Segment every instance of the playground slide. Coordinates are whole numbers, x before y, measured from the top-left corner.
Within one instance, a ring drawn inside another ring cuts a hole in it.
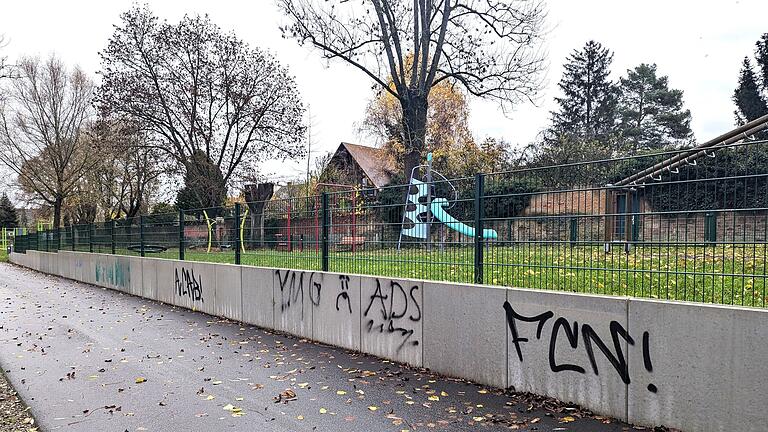
[[[455,219],[444,210],[444,206],[448,205],[448,201],[444,198],[435,198],[431,204],[431,213],[435,218],[448,227],[466,236],[471,237],[475,237],[475,229]],[[482,237],[485,239],[497,239],[498,235],[496,231],[492,229],[484,229]]]

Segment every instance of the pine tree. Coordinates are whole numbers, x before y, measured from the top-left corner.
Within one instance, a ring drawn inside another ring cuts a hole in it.
[[[568,58],[564,66],[565,71],[559,85],[564,97],[555,98],[560,110],[553,113],[553,125],[552,132],[557,136],[567,135],[583,141],[597,140],[604,141],[614,130],[616,117],[617,93],[615,85],[609,78],[613,53],[596,41],[588,41],[582,50],[574,50]]]
[[[768,33],[764,33],[756,43],[756,50],[755,55],[758,66],[760,69],[760,76],[765,97],[768,97]]]
[[[4,192],[0,199],[0,228],[12,228],[18,226],[18,217],[17,212],[15,208],[8,197]]]
[[[735,112],[736,118],[738,124],[743,124],[760,117],[768,113],[768,106],[761,95],[759,86],[750,61],[748,57],[745,57],[740,74],[738,86],[735,91],[732,99],[737,108]]]
[[[669,89],[667,76],[657,76],[657,65],[641,64],[635,68],[627,71],[627,78],[620,78],[618,112],[622,134],[630,154],[635,154],[639,151],[658,150],[690,140],[693,136],[690,127],[691,115],[689,110],[683,109],[682,90]]]

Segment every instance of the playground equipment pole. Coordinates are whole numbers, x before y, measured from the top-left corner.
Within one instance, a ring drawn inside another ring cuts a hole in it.
[[[427,184],[427,202],[426,235],[426,241],[427,251],[431,251],[431,233],[432,213],[431,209],[432,193],[432,153],[427,154],[426,178]]]
[[[292,252],[292,244],[291,221],[291,203],[289,200],[287,203],[287,248],[289,253]]]
[[[241,241],[240,218],[241,205],[236,201],[234,210],[235,214],[235,223],[234,225],[236,233],[235,250],[235,264],[240,266],[241,262]]]
[[[483,270],[483,217],[484,205],[483,201],[484,185],[484,175],[478,172],[475,177],[475,199],[474,203],[475,223],[474,259],[474,278],[476,284],[482,284],[484,279]]]

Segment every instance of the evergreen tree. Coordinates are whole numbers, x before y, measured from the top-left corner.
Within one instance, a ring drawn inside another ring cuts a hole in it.
[[[574,50],[568,58],[564,66],[565,71],[559,85],[564,97],[555,98],[560,110],[553,112],[553,124],[552,131],[557,138],[566,135],[585,141],[595,140],[606,141],[614,129],[616,117],[617,93],[615,85],[609,78],[613,53],[596,41],[588,41],[582,50]]]
[[[760,93],[760,89],[749,58],[745,57],[740,74],[738,86],[734,92],[733,100],[737,108],[735,112],[736,119],[738,124],[743,124],[760,117],[768,113],[768,106]]]
[[[212,209],[207,212],[209,217],[218,213],[218,208],[224,204],[227,194],[226,182],[219,167],[202,151],[195,150],[191,158],[191,162],[187,165],[184,180],[184,187],[177,193],[176,205],[178,209],[188,210],[193,209]]]
[[[656,65],[641,64],[635,68],[627,71],[627,77],[620,79],[619,90],[618,115],[623,136],[630,154],[635,154],[639,151],[658,150],[690,140],[693,136],[690,127],[691,115],[689,110],[683,109],[682,90],[669,89],[667,76],[657,76]]]
[[[756,50],[755,54],[757,63],[760,70],[760,76],[765,97],[768,97],[768,74],[768,33],[764,33],[756,43]]]
[[[8,197],[4,192],[0,199],[0,228],[12,228],[18,226],[18,217],[17,212],[15,208]]]

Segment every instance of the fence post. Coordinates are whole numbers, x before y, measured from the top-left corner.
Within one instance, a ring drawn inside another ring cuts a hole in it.
[[[484,188],[484,174],[478,172],[475,177],[475,182],[474,219],[475,230],[474,253],[474,280],[476,284],[482,284],[484,280],[483,269],[483,222],[484,204],[483,200]]]
[[[75,225],[71,225],[71,251],[75,251],[76,249],[76,241],[75,236],[76,232]]]
[[[55,232],[55,238],[54,236],[55,242],[56,250],[57,254],[60,249],[61,251],[61,246],[62,228],[58,227]]]
[[[88,225],[89,248],[89,253],[93,253],[94,251],[94,241],[95,225],[96,224],[92,223]]]
[[[49,230],[45,230],[43,231],[45,238],[45,250],[46,252],[50,252],[50,239],[52,228]]]
[[[139,216],[139,220],[140,226],[139,228],[140,232],[140,255],[141,257],[145,257],[145,232],[144,228],[145,222],[144,216],[143,214]]]
[[[321,236],[322,240],[321,257],[321,271],[329,271],[329,237],[328,214],[328,192],[323,192],[321,196],[322,227],[322,232]]]
[[[569,219],[570,237],[570,246],[571,248],[575,246],[578,240],[578,218],[576,217],[572,217]]]
[[[113,218],[110,222],[111,243],[111,254],[115,255],[116,251],[116,239],[115,224],[116,224],[114,219]]]
[[[185,225],[185,218],[183,210],[179,210],[178,219],[179,217],[179,260],[185,260],[185,235],[184,231]]]
[[[235,251],[235,264],[240,266],[241,262],[241,237],[240,226],[241,204],[236,201],[234,210],[235,214],[234,224],[235,236],[235,243],[234,247]]]

